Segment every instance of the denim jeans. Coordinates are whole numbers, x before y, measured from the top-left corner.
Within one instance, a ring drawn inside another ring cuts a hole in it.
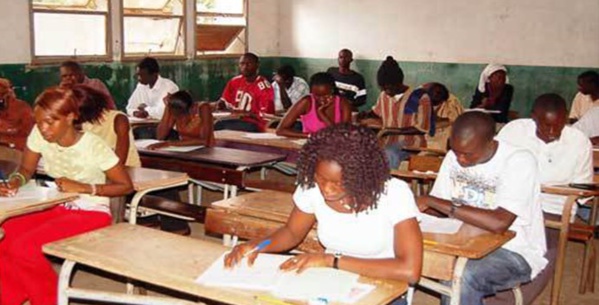
[[[530,281],[531,269],[529,265],[522,256],[514,252],[501,248],[478,260],[469,260],[466,265],[462,279],[460,297],[460,304],[477,305],[482,305],[484,297],[495,294],[500,291],[510,289],[515,287],[521,283],[525,283]],[[442,296],[442,305],[448,305],[450,302],[450,298],[446,296]],[[444,281],[445,284],[451,285],[451,282]]]
[[[402,161],[408,159],[409,155],[410,154],[403,150],[403,148],[405,145],[403,141],[399,141],[401,142],[392,143],[388,145],[384,148],[385,154],[386,154],[390,169],[397,169]]]
[[[238,119],[231,119],[227,120],[221,120],[215,123],[214,126],[214,130],[233,130],[240,131],[255,132],[259,132],[260,130],[257,125]]]

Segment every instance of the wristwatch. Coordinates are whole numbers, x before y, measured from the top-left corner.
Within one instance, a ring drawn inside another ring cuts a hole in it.
[[[457,209],[463,205],[462,201],[458,199],[454,199],[451,201],[451,205],[450,209],[449,214],[448,216],[451,218],[454,218],[454,214]]]
[[[334,255],[333,266],[334,269],[339,269],[338,262],[339,264],[339,260],[342,256],[342,254],[338,252],[336,252],[332,255]]]

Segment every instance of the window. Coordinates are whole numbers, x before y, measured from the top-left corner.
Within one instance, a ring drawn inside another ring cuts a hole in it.
[[[74,57],[104,57],[109,58],[109,44],[107,38],[109,18],[109,0],[31,0],[32,38],[32,49],[34,59]]]
[[[184,23],[184,0],[123,0],[123,52],[126,57],[155,56],[167,55],[176,56],[183,56],[185,53],[184,36],[185,21]]]
[[[239,54],[246,52],[247,41],[246,37],[247,15],[246,0],[196,0],[196,27],[195,38],[196,54],[200,55],[211,54]]]

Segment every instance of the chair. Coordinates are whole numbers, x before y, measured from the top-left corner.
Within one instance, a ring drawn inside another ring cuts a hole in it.
[[[441,166],[444,157],[439,156],[423,155],[412,155],[409,160],[408,167],[408,171],[413,171],[428,172],[426,171],[438,172]],[[431,188],[433,181],[429,181],[425,183],[419,183],[418,179],[412,179],[411,183],[413,194],[419,195],[423,195]],[[425,189],[425,185],[426,183],[426,191]]]

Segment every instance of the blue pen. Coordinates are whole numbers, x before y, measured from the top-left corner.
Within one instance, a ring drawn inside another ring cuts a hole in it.
[[[247,256],[257,251],[259,251],[263,249],[271,243],[271,240],[269,239],[267,239],[258,244],[258,245],[248,252],[243,255],[246,256]]]

